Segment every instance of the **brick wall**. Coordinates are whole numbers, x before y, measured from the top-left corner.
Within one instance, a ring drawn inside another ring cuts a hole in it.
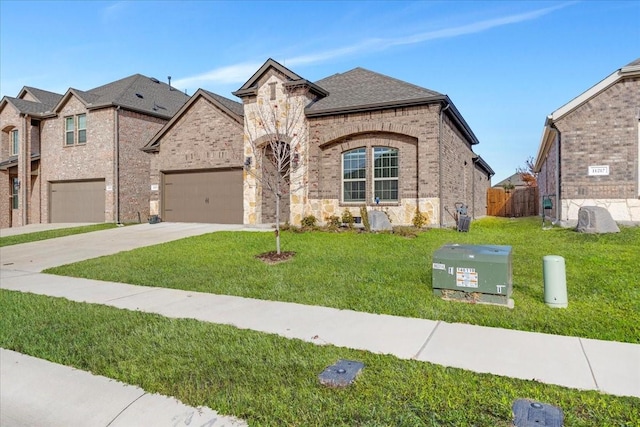
[[[442,170],[440,176],[442,183],[442,189],[441,202],[445,211],[443,218],[443,222],[445,226],[455,225],[455,219],[446,211],[455,212],[455,203],[464,203],[472,213],[474,209],[473,179],[475,168],[473,161],[474,155],[469,145],[446,115],[443,115],[441,145],[442,143]]]
[[[161,191],[161,172],[170,171],[193,170],[232,167],[241,167],[244,161],[243,148],[243,125],[237,122],[204,97],[199,97],[162,137],[159,152],[151,155],[150,185],[157,185],[158,190],[151,191],[151,214],[160,214],[159,206]]]
[[[538,188],[539,188],[540,206],[542,206],[542,198],[545,196],[550,196],[552,203],[552,210],[545,210],[541,209],[544,215],[553,218],[557,218],[557,208],[558,204],[557,189],[557,178],[556,174],[557,168],[558,143],[556,139],[552,144],[544,159],[544,162],[538,174],[537,180]]]
[[[638,120],[636,116],[640,103],[640,77],[621,81],[617,83],[560,119],[555,123],[561,134],[561,192],[563,199],[630,199],[638,197]],[[609,176],[588,176],[588,166],[609,165]]]
[[[114,168],[113,160],[114,120],[113,109],[102,109],[89,112],[77,98],[71,97],[68,102],[64,105],[56,118],[48,119],[42,123],[41,162],[42,196],[42,222],[49,222],[49,199],[50,183],[56,181],[104,179],[106,187],[114,188],[113,172]],[[87,143],[80,145],[66,146],[64,129],[65,123],[65,117],[78,115],[76,114],[87,114]],[[114,212],[114,192],[105,190],[105,222],[115,221]]]
[[[119,175],[120,197],[119,201],[120,221],[124,223],[142,221],[146,221],[149,215],[150,197],[150,156],[140,149],[165,125],[166,120],[120,109],[118,118],[119,128]]]
[[[15,129],[19,130],[19,137],[23,139],[23,121],[18,112],[9,104],[7,103],[0,114],[0,160],[9,160],[11,151],[11,131]],[[21,214],[19,210],[12,210],[11,203],[11,180],[9,171],[0,171],[0,228],[6,228],[13,224],[14,225],[21,224]],[[17,168],[12,168],[12,173],[17,173]],[[19,221],[12,221],[12,216],[17,220]]]

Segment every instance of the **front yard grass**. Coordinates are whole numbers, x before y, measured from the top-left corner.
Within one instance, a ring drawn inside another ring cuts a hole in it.
[[[156,315],[72,302],[57,298],[0,290],[0,346],[9,349],[137,385],[149,392],[174,396],[189,405],[209,407],[244,419],[254,426],[509,426],[512,419],[511,410],[514,399],[526,398],[544,402],[560,407],[565,412],[565,426],[640,426],[640,399],[605,395],[592,391],[580,391],[540,383],[476,373],[361,351],[312,344],[271,335],[185,319],[170,319]],[[331,389],[320,385],[316,376],[326,367],[341,359],[363,361],[365,368],[352,386],[345,389]]]
[[[93,225],[56,229],[22,234],[9,236],[0,237],[0,247],[13,245],[61,237],[70,235],[79,234],[102,230],[113,228],[117,226],[115,223],[102,223]]]
[[[283,250],[297,252],[292,261],[268,266],[254,256],[274,249],[274,236],[270,233],[220,232],[186,239],[50,269],[49,273],[149,286],[154,286],[325,306],[369,312],[456,322],[607,340],[640,343],[640,289],[638,285],[640,252],[640,227],[625,227],[620,233],[600,235],[581,234],[569,229],[542,230],[539,218],[514,219],[486,218],[472,223],[470,233],[459,233],[450,229],[435,229],[422,232],[416,238],[410,239],[391,234],[314,232],[300,233],[289,231],[282,234]],[[513,297],[516,306],[512,310],[502,307],[444,301],[432,294],[431,281],[432,254],[445,243],[511,245],[513,249]],[[565,309],[550,309],[544,304],[542,257],[551,254],[565,257],[569,307]]]

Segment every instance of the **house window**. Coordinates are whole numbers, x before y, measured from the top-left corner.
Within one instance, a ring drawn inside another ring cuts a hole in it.
[[[12,209],[18,209],[19,205],[19,193],[20,183],[18,178],[14,177],[13,179],[12,177],[12,184],[11,201]]]
[[[352,150],[343,154],[343,202],[364,202],[366,199],[366,148],[360,148]]]
[[[65,144],[68,145],[74,145],[75,141],[75,122],[74,117],[69,117],[65,118]]]
[[[78,140],[78,144],[82,144],[86,143],[86,114],[77,115]]]
[[[11,133],[11,154],[9,155],[13,156],[18,155],[19,151],[19,137],[18,130],[12,130]]]
[[[65,145],[69,146],[77,144],[86,144],[86,114],[81,114],[76,116],[66,117],[65,120]]]
[[[386,147],[376,147],[373,149],[374,167],[374,199],[378,199],[382,202],[398,202],[398,150]]]

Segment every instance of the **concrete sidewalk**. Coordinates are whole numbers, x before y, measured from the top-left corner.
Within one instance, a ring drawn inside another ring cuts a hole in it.
[[[152,225],[144,224],[1,248],[0,288],[66,298],[74,301],[102,304],[124,309],[137,310],[177,318],[189,318],[275,334],[289,338],[296,338],[317,344],[328,344],[386,354],[481,372],[618,395],[640,397],[640,345],[561,336],[359,312],[322,307],[193,292],[56,276],[39,273],[45,268],[149,245],[220,230],[244,230],[243,226],[220,226],[204,224],[181,224],[161,223]],[[47,402],[47,392],[34,384],[56,377],[54,391],[70,389],[66,374],[50,376],[50,371],[61,369],[46,361],[32,369],[34,380],[14,372],[19,366],[11,361],[22,356],[2,351],[2,417],[9,417],[16,412],[6,414],[7,407],[16,411],[21,398]],[[62,403],[60,420],[83,419],[82,407],[74,412],[79,405],[70,406]],[[132,402],[128,389],[120,384],[121,402]],[[99,408],[102,401],[91,401],[92,393],[85,391],[82,397]],[[39,412],[47,416],[47,425],[56,425],[53,413]],[[105,404],[104,420],[113,415],[112,407]],[[163,420],[168,423],[175,416],[164,412]],[[101,395],[100,384],[96,382],[96,395]],[[11,399],[17,399],[15,406],[6,406]],[[31,396],[25,396],[21,390],[31,390]],[[92,425],[108,425],[101,420]],[[52,408],[33,406],[42,411]],[[58,391],[50,396],[61,396]],[[145,425],[163,425],[159,422]]]
[[[587,390],[597,390],[608,394],[640,397],[640,345],[537,333],[428,320],[366,313],[323,307],[151,287],[15,271],[3,271],[1,288],[64,298],[74,301],[107,305],[118,308],[154,313],[174,318],[188,318],[280,335],[319,344],[326,344],[397,356],[403,359],[413,359],[480,372],[536,381]]]
[[[28,356],[8,350],[0,349],[0,375],[2,382],[0,397],[0,425],[16,427],[21,426],[93,426],[126,427],[134,425],[139,426],[164,426],[191,425],[215,427],[248,426],[244,421],[231,417],[222,416],[207,407],[196,408],[185,405],[174,398],[148,393],[141,389],[107,378]]]

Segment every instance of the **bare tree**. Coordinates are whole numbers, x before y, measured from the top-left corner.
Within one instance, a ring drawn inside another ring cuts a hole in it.
[[[275,198],[275,223],[276,253],[281,254],[280,239],[281,208],[284,200],[289,197],[292,192],[303,187],[303,174],[298,170],[304,162],[306,130],[304,118],[304,108],[308,100],[305,89],[297,88],[288,88],[283,86],[282,96],[275,99],[258,98],[246,118],[245,133],[256,163],[252,166],[250,156],[245,163],[245,169],[262,185],[262,192],[270,192]]]
[[[516,168],[516,173],[520,174],[521,180],[525,183],[527,187],[537,187],[537,174],[534,170],[535,162],[534,158],[530,155],[525,162],[525,166]]]

